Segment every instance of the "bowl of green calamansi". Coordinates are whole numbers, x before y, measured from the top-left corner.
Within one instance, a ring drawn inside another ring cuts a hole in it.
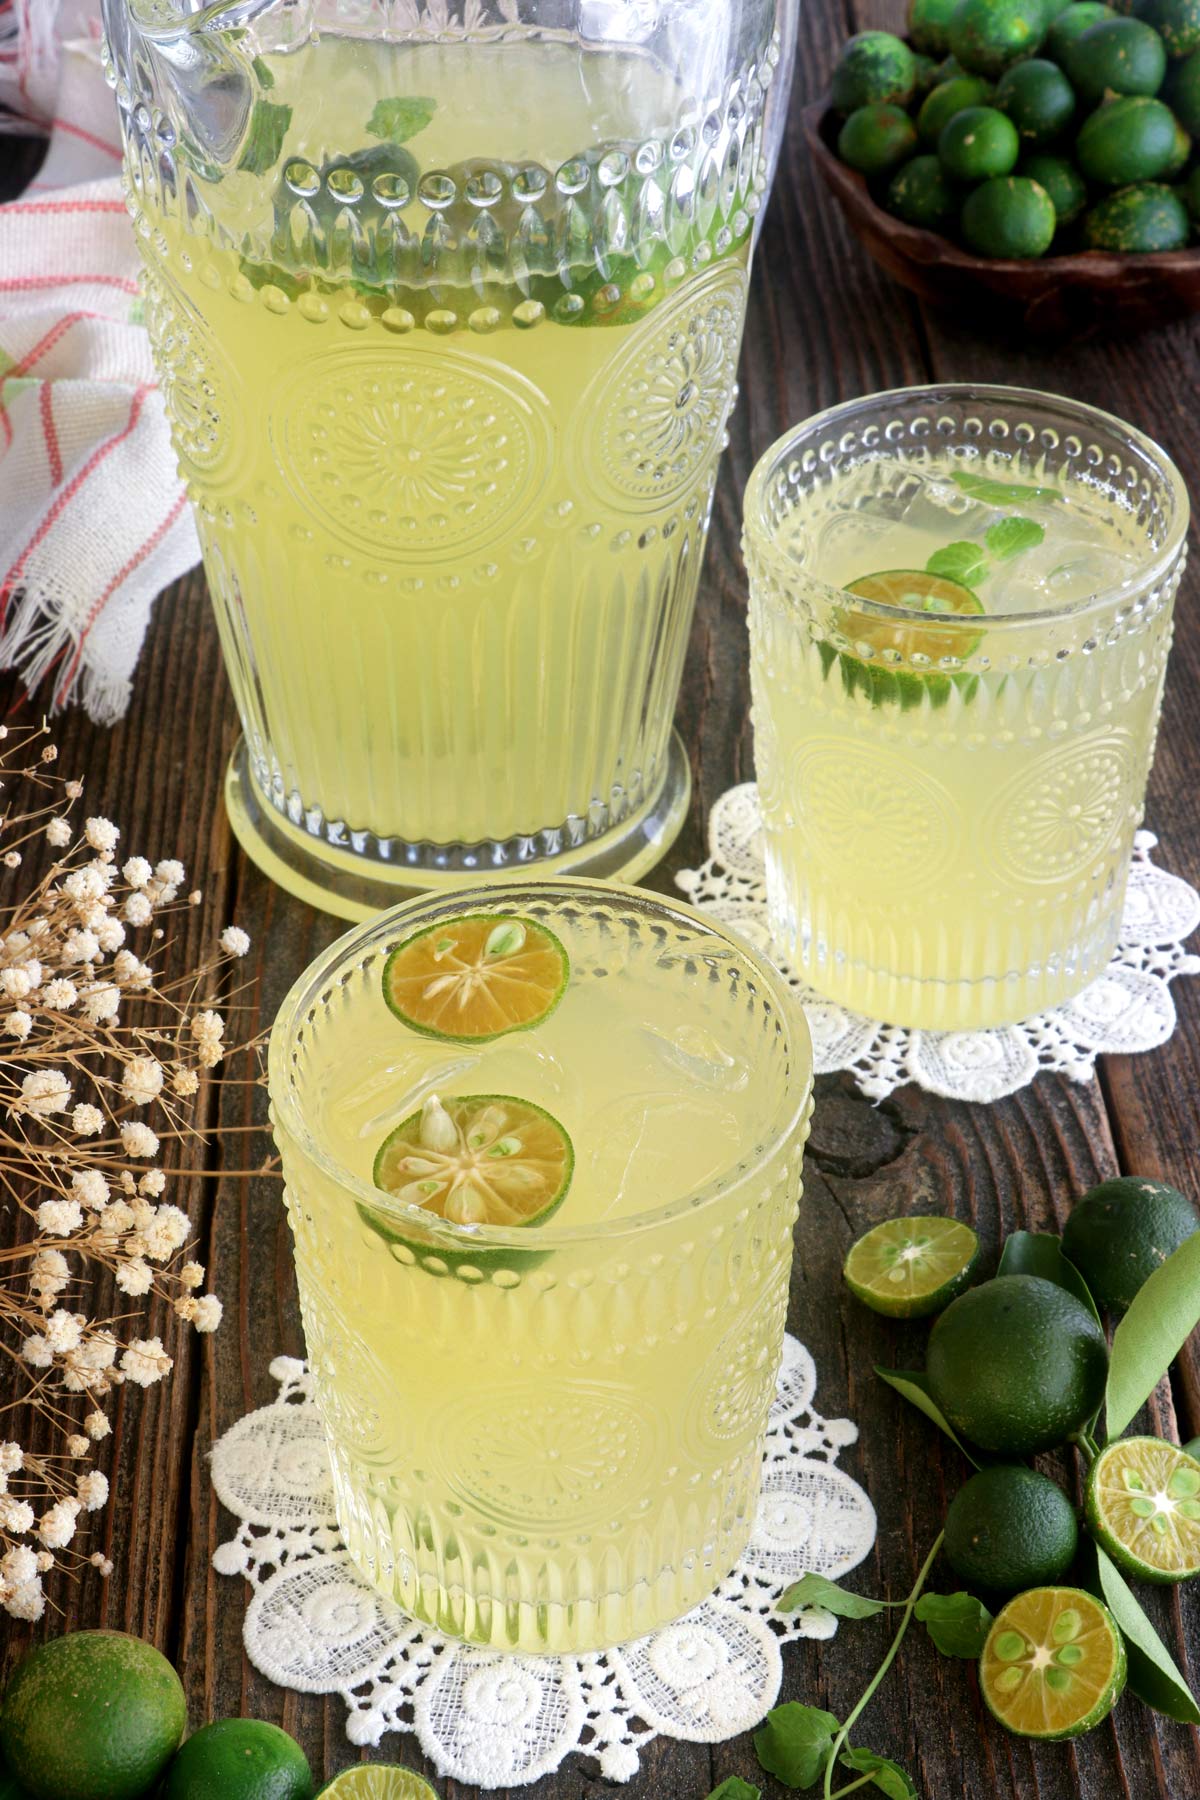
[[[826,101],[804,115],[809,144],[823,177],[867,250],[894,277],[931,302],[977,310],[981,304],[1017,315],[1033,331],[1063,334],[1103,326],[1142,327],[1200,309],[1200,0],[909,0],[907,38],[883,31],[862,31],[842,46]]]

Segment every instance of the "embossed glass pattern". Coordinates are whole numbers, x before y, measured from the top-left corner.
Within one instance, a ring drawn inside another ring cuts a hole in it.
[[[1188,504],[1179,474],[1160,448],[1115,418],[1067,399],[1018,390],[947,386],[874,395],[821,414],[778,442],[755,469],[746,495],[745,546],[750,576],[755,741],[772,931],[804,978],[820,992],[874,1018],[935,1029],[973,1028],[1025,1018],[1071,997],[1106,968],[1116,943],[1134,834],[1142,814],[1171,636],[1173,603],[1185,559]],[[839,483],[854,493],[836,527],[861,560],[855,574],[889,566],[886,550],[873,550],[912,505],[918,482],[940,477],[954,507],[973,504],[945,478],[949,468],[1026,489],[1040,486],[1089,509],[1077,552],[1112,553],[1123,574],[1056,605],[1051,557],[1038,610],[938,615],[932,642],[926,618],[828,586],[813,548]]]
[[[379,1007],[380,974],[389,949],[456,909],[450,898],[410,903],[339,942],[306,973],[283,1005],[271,1038],[271,1110],[287,1182],[306,1337],[332,1453],[338,1518],[355,1561],[387,1596],[443,1632],[525,1651],[579,1651],[636,1637],[697,1604],[733,1566],[750,1536],[768,1408],[775,1392],[809,1119],[812,1051],[802,1015],[779,976],[744,944],[702,914],[633,890],[580,881],[481,889],[478,903],[543,921],[570,947],[573,987],[585,1026],[618,982],[633,995],[649,986],[658,1004],[636,1016],[661,1035],[670,1056],[701,1053],[695,1038],[668,1048],[700,987],[712,1037],[708,1055],[735,1073],[697,1091],[696,1105],[738,1108],[748,1122],[739,1145],[699,1187],[671,1183],[670,1169],[686,1150],[666,1099],[636,1149],[666,1171],[653,1209],[572,1224],[571,1197],[542,1227],[463,1228],[386,1197],[349,1167],[354,1157],[329,1128],[331,1064],[347,1034],[361,1046]],[[616,1095],[581,1086],[564,1119],[582,1143],[581,1114],[618,1105]],[[546,1054],[516,1043],[511,1058]],[[382,1112],[386,1083],[370,1103]]]
[[[736,372],[755,223],[766,194],[794,37],[793,0],[235,0],[197,10],[183,0],[104,0],[107,66],[122,111],[129,206],[145,252],[147,319],[245,733],[227,789],[234,826],[253,855],[290,888],[353,918],[394,900],[399,889],[521,873],[546,860],[560,873],[635,874],[661,856],[687,810],[688,764],[670,729]]]

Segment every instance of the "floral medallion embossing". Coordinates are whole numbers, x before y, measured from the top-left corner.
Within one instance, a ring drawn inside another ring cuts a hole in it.
[[[700,1454],[710,1457],[714,1443],[742,1449],[763,1429],[777,1384],[779,1343],[787,1299],[786,1282],[777,1282],[773,1288],[756,1298],[750,1316],[742,1314],[706,1360],[699,1374],[688,1420],[688,1437],[698,1445]]]
[[[449,1409],[444,1441],[455,1446],[453,1466],[445,1471],[456,1498],[493,1521],[530,1530],[572,1532],[629,1519],[642,1509],[664,1428],[642,1399],[604,1384],[572,1381],[559,1387],[540,1381],[482,1390]]]
[[[988,812],[982,837],[1000,877],[1011,880],[1056,883],[1081,878],[1114,851],[1126,827],[1133,828],[1130,813],[1136,790],[1132,746],[1127,733],[1114,733],[1066,744],[1039,759],[1001,790]]]
[[[339,351],[310,364],[278,395],[269,424],[276,459],[295,494],[338,538],[374,556],[434,558],[473,551],[515,526],[535,503],[551,468],[553,436],[546,400],[531,383],[491,362],[448,347],[436,349],[404,344],[382,355],[374,351]]]
[[[235,459],[236,379],[199,315],[162,275],[147,268],[145,275],[145,315],[175,449],[183,477],[207,487],[230,476]]]
[[[728,263],[691,282],[638,325],[629,328],[630,342],[623,352],[601,370],[580,403],[575,455],[582,480],[624,509],[653,510],[675,503],[693,488],[719,455],[736,388],[736,372],[745,304],[746,275],[738,264]]]
[[[873,749],[841,738],[826,738],[804,741],[791,759],[791,793],[797,826],[811,855],[827,876],[861,886],[866,868],[892,869],[898,883],[930,885],[940,876],[963,826],[950,794],[932,775],[908,762],[889,743]]]

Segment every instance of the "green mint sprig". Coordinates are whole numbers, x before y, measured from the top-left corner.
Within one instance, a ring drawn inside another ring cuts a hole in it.
[[[434,98],[420,96],[407,96],[378,100],[366,124],[366,131],[372,136],[399,146],[430,125],[438,104]]]
[[[1055,501],[1062,498],[1060,490],[1053,487],[1015,483],[962,471],[952,471],[951,478],[964,494],[987,505],[1002,506],[1040,501]]]
[[[957,540],[939,548],[931,554],[925,566],[928,573],[952,579],[973,590],[988,574],[993,560],[1004,561],[1041,544],[1045,537],[1045,528],[1039,522],[1020,515],[1012,515],[994,523],[986,531],[983,546],[968,540]]]
[[[293,110],[289,105],[258,99],[252,109],[249,128],[238,164],[240,170],[256,175],[264,174],[278,161],[286,134],[291,122]]]

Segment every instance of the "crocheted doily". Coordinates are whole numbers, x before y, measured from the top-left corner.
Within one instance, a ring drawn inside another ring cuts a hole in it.
[[[1200,958],[1185,951],[1183,942],[1200,924],[1200,896],[1187,882],[1156,867],[1149,858],[1158,841],[1150,831],[1136,834],[1119,943],[1107,971],[1069,1002],[1017,1024],[977,1031],[931,1032],[885,1024],[852,1012],[817,995],[788,969],[769,939],[760,810],[754,783],[729,789],[712,808],[709,824],[710,857],[700,869],[680,871],[676,883],[693,903],[741,931],[781,967],[803,1003],[813,1039],[817,1073],[850,1070],[863,1093],[879,1100],[910,1081],[949,1098],[988,1103],[1020,1090],[1043,1070],[1059,1071],[1080,1082],[1091,1078],[1098,1055],[1143,1052],[1162,1045],[1175,1031],[1176,1013],[1169,985],[1176,976],[1200,972]]]
[[[809,1351],[789,1336],[766,1441],[761,1495],[752,1539],[739,1565],[713,1596],[675,1624],[629,1644],[579,1657],[523,1657],[475,1648],[442,1637],[381,1598],[350,1564],[334,1516],[329,1462],[306,1363],[280,1357],[270,1367],[281,1388],[278,1401],[241,1419],[212,1450],[212,1479],[218,1498],[239,1520],[237,1535],[214,1553],[218,1572],[243,1575],[253,1589],[244,1624],[245,1649],[255,1666],[281,1686],[308,1693],[338,1693],[348,1709],[347,1734],[355,1745],[377,1745],[387,1731],[413,1732],[441,1775],[487,1788],[530,1784],[579,1751],[609,1780],[627,1782],[638,1772],[640,1747],[659,1734],[700,1743],[723,1741],[757,1724],[775,1702],[780,1685],[782,1645],[797,1638],[830,1638],[838,1627],[833,1615],[814,1609],[783,1617],[774,1608],[785,1588],[806,1570],[837,1578],[860,1563],[875,1542],[875,1512],[864,1490],[835,1465],[839,1452],[858,1438],[851,1420],[826,1420],[813,1409],[816,1373]]]

